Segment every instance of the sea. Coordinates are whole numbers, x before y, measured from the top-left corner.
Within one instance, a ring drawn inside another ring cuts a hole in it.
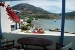
[[[33,20],[32,23],[33,23],[35,27],[41,28],[45,30],[49,31],[49,29],[54,29],[59,28],[61,31],[61,20],[51,20],[44,19],[40,20]],[[64,31],[66,32],[70,32],[75,33],[75,20],[65,20]]]

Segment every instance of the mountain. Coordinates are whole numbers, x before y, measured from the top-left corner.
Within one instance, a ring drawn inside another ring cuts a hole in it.
[[[71,11],[73,12],[66,12],[65,15],[65,19],[75,19],[75,11]],[[57,15],[61,16],[61,12],[60,14]]]
[[[69,12],[65,14],[66,19],[75,19],[75,11],[71,12]]]
[[[12,8],[12,9],[20,11],[19,15],[21,17],[19,18],[30,17],[38,18],[47,19],[60,19],[60,16],[57,14],[49,12],[39,7],[36,7],[32,5],[26,3],[23,3],[16,5],[10,8]]]

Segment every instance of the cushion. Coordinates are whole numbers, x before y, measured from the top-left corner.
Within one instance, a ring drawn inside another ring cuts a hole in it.
[[[67,50],[72,47],[72,42],[67,45],[61,48],[61,50]]]

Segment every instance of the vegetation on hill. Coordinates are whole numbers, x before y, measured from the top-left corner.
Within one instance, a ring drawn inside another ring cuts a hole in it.
[[[29,17],[31,17],[43,19],[58,19],[62,18],[58,15],[54,13],[51,13],[41,8],[37,7],[34,6],[26,3],[23,3],[16,5],[12,7],[14,10],[19,10],[21,12],[19,14],[20,18]]]
[[[75,19],[75,11],[71,12],[69,12],[65,14],[67,20],[68,19]]]
[[[65,13],[65,19],[75,19],[75,11],[71,12],[69,12]],[[60,16],[62,15],[60,14],[59,14]]]
[[[32,5],[26,3],[23,3],[16,5],[10,8],[14,8],[12,9],[20,11],[19,16],[19,17],[23,19],[23,18],[28,17],[39,19],[61,19],[61,14],[52,13],[45,10],[39,7],[36,7]],[[67,12],[65,15],[67,20],[68,19],[75,19],[75,11],[71,12]]]

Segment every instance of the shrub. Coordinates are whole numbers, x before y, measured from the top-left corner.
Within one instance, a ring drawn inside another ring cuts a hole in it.
[[[32,19],[30,17],[27,21],[27,23],[31,23],[32,21]]]
[[[28,30],[28,26],[21,26],[21,30]]]
[[[30,23],[25,26],[28,26],[32,27],[35,26],[31,23]]]

